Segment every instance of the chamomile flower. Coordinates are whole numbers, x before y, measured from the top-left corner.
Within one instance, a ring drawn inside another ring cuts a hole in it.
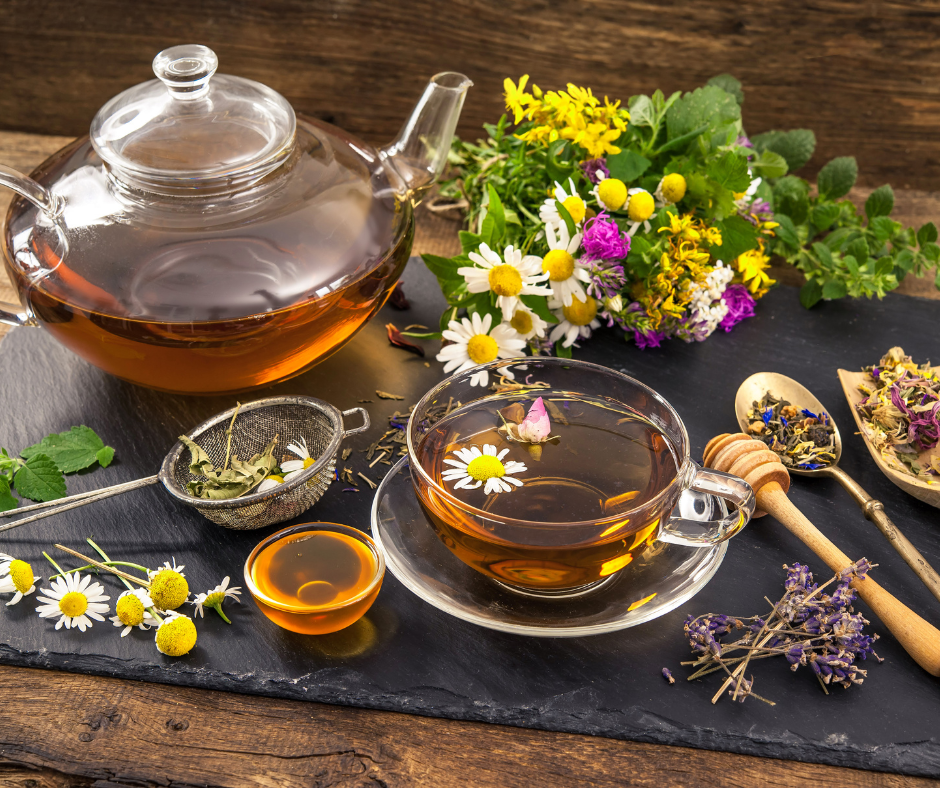
[[[600,205],[611,211],[621,210],[627,201],[628,191],[624,182],[616,178],[609,177],[602,171],[598,171],[596,175],[598,181],[591,193]]]
[[[274,474],[272,474],[265,478],[258,486],[254,492],[266,492],[277,487],[284,482],[284,477]]]
[[[0,553],[0,594],[13,593],[13,598],[7,602],[6,606],[14,605],[35,591],[35,583],[37,579],[34,575],[31,565],[24,561],[16,559],[6,554]]]
[[[586,302],[574,301],[571,305],[567,306],[557,301],[549,301],[549,308],[554,309],[559,322],[552,330],[550,334],[550,341],[555,342],[564,337],[563,347],[570,347],[579,338],[590,338],[593,329],[600,327],[600,322],[597,318],[598,308],[598,301],[594,298],[588,295]]]
[[[742,193],[734,193],[735,203],[741,213],[747,213],[755,199],[757,190],[762,182],[762,178],[758,177],[752,179],[748,189]]]
[[[479,252],[470,252],[469,257],[477,265],[470,267],[460,267],[457,272],[466,280],[469,293],[493,292],[497,296],[495,305],[502,310],[504,321],[510,321],[516,309],[521,306],[520,295],[551,295],[551,289],[539,284],[549,277],[541,272],[541,260],[536,256],[530,255],[523,257],[522,252],[512,246],[506,247],[502,258],[485,243],[480,245]]]
[[[573,180],[569,178],[567,188],[556,181],[552,196],[546,199],[539,210],[539,216],[542,222],[549,226],[556,226],[564,223],[556,205],[556,201],[561,203],[569,213],[576,226],[579,226],[586,216],[586,206],[583,200],[577,193]]]
[[[501,324],[490,330],[492,323],[492,315],[488,314],[483,318],[476,312],[468,318],[464,317],[461,321],[451,320],[441,336],[452,343],[444,347],[436,357],[438,361],[445,362],[444,373],[461,372],[498,359],[520,358],[524,356],[523,349],[527,343],[508,324]],[[480,370],[471,376],[470,385],[488,387],[488,370]],[[512,379],[512,373],[507,369],[503,374]]]
[[[146,591],[142,587],[131,590],[126,590],[118,597],[115,607],[116,615],[109,618],[115,627],[123,627],[120,635],[123,639],[135,626],[144,631],[158,624],[147,608],[152,607],[153,603]]]
[[[41,590],[37,600],[40,604],[36,609],[40,618],[59,617],[55,629],[75,627],[83,632],[92,626],[92,620],[105,621],[103,614],[108,612],[109,607],[105,603],[111,598],[104,594],[104,587],[98,582],[92,583],[90,574],[82,577],[77,571],[50,581],[51,588]]]
[[[154,606],[160,610],[174,610],[180,607],[189,598],[189,589],[188,582],[182,572],[185,566],[176,566],[174,557],[172,567],[169,561],[165,562],[163,566],[149,572],[150,585],[149,594]]]
[[[548,323],[533,311],[524,305],[520,304],[516,309],[508,325],[523,339],[528,340],[534,338],[544,338]]]
[[[651,226],[648,220],[654,214],[656,207],[654,197],[646,190],[638,187],[629,190],[626,206],[629,219],[631,223],[627,231],[628,235],[633,236],[639,227],[643,227],[644,232],[650,232]]]
[[[674,204],[680,201],[685,195],[687,188],[687,184],[685,179],[680,173],[671,173],[663,177],[660,181],[654,194],[656,208],[660,208],[669,204]]]
[[[542,260],[542,270],[549,275],[548,282],[552,291],[552,298],[570,306],[574,298],[583,301],[587,297],[583,285],[591,282],[590,272],[575,256],[581,244],[582,234],[578,233],[569,238],[568,227],[563,223],[557,226],[545,225],[546,239],[550,250]]]
[[[287,450],[295,454],[300,459],[294,460],[286,460],[281,463],[280,468],[284,473],[283,480],[285,481],[289,480],[308,468],[316,462],[316,458],[311,457],[305,440],[302,436],[300,440],[287,446]]]
[[[231,623],[222,610],[222,605],[225,598],[230,597],[237,601],[241,601],[237,598],[241,593],[241,587],[229,587],[230,578],[227,575],[222,582],[213,589],[204,593],[198,594],[192,602],[196,607],[196,614],[204,618],[204,608],[208,607],[216,610],[226,623]]]
[[[159,625],[155,634],[155,640],[156,648],[163,654],[176,657],[189,653],[196,644],[197,634],[195,625],[191,618],[175,612],[170,612]]]
[[[511,491],[515,487],[523,486],[523,481],[512,477],[527,470],[526,464],[515,461],[502,462],[510,450],[506,448],[497,453],[495,445],[484,444],[482,450],[476,446],[456,450],[454,454],[460,459],[444,459],[444,463],[452,467],[443,471],[442,479],[446,481],[457,481],[453,489],[476,489],[483,486],[485,495]]]

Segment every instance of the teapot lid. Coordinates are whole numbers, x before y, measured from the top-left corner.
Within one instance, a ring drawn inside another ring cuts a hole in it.
[[[93,147],[115,176],[133,187],[168,194],[204,193],[208,190],[230,189],[253,182],[275,169],[291,152],[297,123],[292,107],[279,93],[253,80],[217,73],[218,58],[212,50],[202,45],[181,45],[161,51],[152,62],[157,79],[134,86],[108,101],[95,116],[89,133]]]

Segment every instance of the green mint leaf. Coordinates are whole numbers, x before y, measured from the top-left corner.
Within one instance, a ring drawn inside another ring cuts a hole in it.
[[[752,143],[758,151],[772,151],[780,155],[787,161],[788,171],[792,173],[802,168],[811,159],[815,149],[816,142],[814,133],[810,130],[804,129],[799,129],[788,131],[771,131],[751,138]]]
[[[655,153],[658,155],[676,149],[682,148],[692,141],[710,129],[708,124],[703,125],[695,128],[685,134],[671,140],[659,148]]]
[[[818,281],[814,279],[806,282],[801,288],[799,296],[801,305],[806,309],[810,309],[822,299],[822,287]]]
[[[817,178],[817,186],[820,197],[824,199],[838,199],[848,194],[856,182],[858,173],[857,163],[854,157],[838,157],[825,165],[820,171]]]
[[[935,286],[939,291],[940,289],[940,268],[938,268],[937,274],[935,278]]]
[[[922,253],[927,260],[934,264],[940,263],[940,245],[934,242],[928,242],[921,249]]]
[[[708,80],[706,84],[716,86],[723,90],[734,97],[739,106],[744,104],[744,94],[742,84],[737,78],[727,73],[723,73]]]
[[[740,107],[735,97],[716,85],[706,85],[682,96],[669,109],[666,114],[667,135],[669,140],[674,140],[690,133],[702,127],[714,129],[724,125],[738,122],[741,118]]]
[[[840,213],[840,206],[830,203],[823,203],[813,207],[811,211],[811,221],[819,231],[824,231],[829,230],[838,218]]]
[[[506,217],[503,205],[495,189],[492,184],[487,184],[488,190],[488,212],[487,216],[492,216],[494,221],[494,226],[493,237],[494,241],[501,240],[505,233]]]
[[[845,283],[840,280],[830,280],[822,287],[822,297],[827,300],[834,300],[842,298],[847,295],[847,288]]]
[[[651,165],[651,161],[635,151],[625,148],[618,154],[608,156],[606,160],[611,176],[627,183],[637,180]]]
[[[830,269],[834,268],[834,262],[832,252],[829,247],[822,243],[813,243],[812,248],[823,268]]]
[[[895,201],[894,192],[890,185],[886,184],[872,191],[866,201],[865,206],[865,212],[869,220],[881,216],[887,216],[892,212]]]
[[[902,229],[902,225],[886,216],[878,216],[870,221],[869,228],[875,237],[879,246],[896,236]]]
[[[481,243],[491,247],[494,245],[494,235],[496,228],[496,223],[493,217],[490,213],[487,213],[482,222],[480,235]]]
[[[630,125],[641,127],[654,127],[656,122],[657,112],[650,97],[643,95],[633,96],[629,101],[628,106],[630,117]]]
[[[62,472],[50,457],[42,453],[36,453],[31,456],[24,465],[19,468],[14,477],[14,484],[20,496],[39,502],[45,502],[64,497],[66,490],[65,480]]]
[[[113,460],[115,451],[111,446],[105,446],[96,453],[96,457],[100,466],[104,468],[108,467]]]
[[[477,234],[462,230],[457,233],[461,244],[463,254],[467,254],[472,251],[476,251],[479,247],[481,240],[480,236]]]
[[[900,279],[914,268],[915,259],[914,254],[910,249],[904,249],[894,258],[895,271],[899,273],[898,279]]]
[[[572,346],[564,347],[561,341],[555,342],[555,352],[557,357],[569,359],[572,358]]]
[[[575,223],[569,212],[562,202],[556,199],[555,204],[559,214],[564,221],[570,238],[573,238],[577,232]]]
[[[806,222],[809,210],[809,187],[806,181],[795,176],[789,175],[778,180],[773,187],[774,206],[775,212],[786,214],[796,224],[802,224]]]
[[[63,473],[72,473],[93,465],[97,460],[97,453],[104,448],[104,443],[94,431],[85,425],[71,427],[70,431],[49,435],[40,442],[21,451],[21,456],[28,459],[38,454],[44,454],[50,458]]]
[[[776,238],[792,251],[798,251],[801,247],[800,240],[792,219],[785,214],[777,213],[774,218],[779,225],[774,231]]]
[[[869,255],[868,245],[864,238],[860,237],[851,242],[847,248],[847,252],[855,258],[859,266],[863,266],[867,263]]]
[[[786,159],[776,152],[769,150],[765,150],[752,160],[750,165],[752,170],[763,178],[775,179],[786,175],[788,171],[788,165]]]
[[[917,238],[918,246],[923,247],[930,243],[936,243],[938,239],[938,230],[936,226],[933,222],[928,222],[919,228],[916,236]]]
[[[885,256],[877,260],[875,268],[875,272],[876,276],[882,277],[892,273],[894,269],[894,260],[889,256]]]
[[[558,323],[558,318],[549,309],[547,303],[547,298],[543,296],[533,295],[521,295],[520,299],[524,305],[541,318],[547,322],[552,323]]]
[[[421,256],[423,261],[427,267],[438,279],[444,281],[451,280],[464,279],[456,272],[461,264],[454,258],[446,258],[430,254],[422,254]]]
[[[444,311],[441,316],[439,323],[439,325],[441,332],[448,330],[450,322],[457,319],[458,310],[455,306]]]
[[[751,178],[748,172],[748,163],[746,158],[728,150],[719,158],[710,162],[707,168],[707,174],[714,181],[723,187],[733,192],[742,192],[747,190],[751,182]]]
[[[716,223],[721,232],[722,240],[722,245],[712,247],[712,256],[728,261],[734,261],[740,254],[758,247],[759,232],[755,225],[740,216],[732,216]]]
[[[17,508],[18,502],[16,498],[12,495],[10,485],[6,478],[0,477],[0,512],[11,510]]]

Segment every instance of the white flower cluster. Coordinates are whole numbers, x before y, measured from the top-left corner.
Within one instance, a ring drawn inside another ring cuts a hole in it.
[[[689,286],[689,290],[692,295],[689,307],[690,314],[689,325],[695,324],[695,337],[700,341],[706,338],[715,331],[719,324],[728,313],[728,307],[722,299],[723,293],[734,277],[734,271],[729,267],[724,265],[722,261],[717,261],[715,268],[708,273],[704,283],[694,283]]]

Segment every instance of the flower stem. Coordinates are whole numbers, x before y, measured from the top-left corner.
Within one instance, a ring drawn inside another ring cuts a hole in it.
[[[85,571],[99,568],[99,565],[104,565],[108,567],[115,566],[127,566],[147,572],[146,568],[134,563],[121,561],[103,561],[93,564],[89,564],[70,571]],[[60,575],[54,575],[48,579],[53,579]],[[64,572],[61,574],[68,574],[72,572]]]
[[[104,551],[89,537],[86,541],[102,558],[105,564],[111,565],[111,561]],[[127,589],[132,591],[135,589],[128,580],[123,577],[120,577],[121,582],[127,587]]]
[[[211,606],[228,625],[232,623],[223,611],[221,604],[216,605]]]
[[[62,576],[66,574],[71,574],[64,571],[44,550],[42,555],[58,570],[59,574],[47,579],[51,580],[55,577]],[[79,571],[78,569],[74,571]]]

